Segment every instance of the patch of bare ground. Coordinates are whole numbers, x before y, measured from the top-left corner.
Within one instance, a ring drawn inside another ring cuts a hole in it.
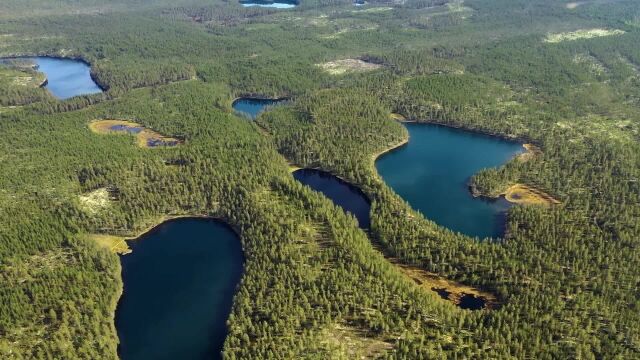
[[[82,210],[90,214],[95,214],[109,207],[112,199],[108,189],[106,188],[100,188],[90,192],[80,195],[79,198],[80,206]]]
[[[346,324],[341,323],[337,323],[329,326],[324,332],[324,344],[330,348],[338,359],[377,359],[394,348],[393,339],[389,339],[381,337],[372,337],[364,331]]]
[[[172,147],[184,143],[184,141],[176,138],[163,135],[134,122],[122,120],[104,119],[106,120],[97,120],[90,123],[89,126],[90,130],[98,134],[125,134],[136,135],[138,146],[143,148]]]
[[[574,31],[570,32],[556,33],[552,34],[548,34],[543,41],[547,43],[559,43],[565,41],[572,41],[584,39],[588,39],[600,37],[604,37],[625,34],[625,31],[617,29],[612,29],[595,28],[591,29],[581,29]]]
[[[518,160],[525,162],[530,160],[542,154],[542,150],[537,146],[533,144],[527,143],[526,143],[522,145],[525,149],[525,152],[523,153],[518,156]]]
[[[332,75],[341,75],[347,73],[359,72],[363,72],[370,71],[378,69],[382,67],[382,65],[372,63],[364,61],[360,59],[342,59],[328,62],[323,64],[316,65]]]
[[[568,3],[564,6],[568,9],[575,9],[580,6],[585,4],[589,2],[571,2],[569,3]]]

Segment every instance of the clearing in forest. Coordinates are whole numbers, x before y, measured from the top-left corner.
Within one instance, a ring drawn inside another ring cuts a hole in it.
[[[378,69],[382,67],[382,65],[372,63],[364,61],[360,59],[343,59],[341,60],[331,61],[326,63],[317,65],[327,72],[332,75],[341,75],[346,73],[357,72],[363,72],[370,71]]]
[[[101,210],[106,208],[110,206],[110,195],[107,188],[100,188],[93,191],[84,194],[79,196],[80,205],[82,209],[88,213],[95,214]]]
[[[446,279],[436,274],[414,267],[402,264],[392,261],[393,264],[404,274],[416,283],[420,287],[430,291],[435,291],[444,299],[450,301],[463,308],[463,303],[468,299],[473,299],[479,302],[477,307],[468,307],[475,310],[482,309],[494,309],[498,307],[499,303],[495,295],[487,292]]]
[[[502,193],[499,195],[504,195],[506,200],[512,203],[524,205],[540,205],[547,206],[560,204],[560,201],[559,201],[547,194],[539,190],[524,184],[514,184]]]
[[[544,42],[551,43],[558,43],[564,41],[573,41],[583,39],[589,39],[593,38],[625,34],[625,31],[617,29],[609,29],[595,28],[593,29],[582,29],[571,32],[557,33],[553,34],[549,34],[545,37]]]
[[[136,135],[138,146],[143,148],[164,147],[169,147],[176,146],[183,143],[183,141],[176,138],[165,136],[134,122],[119,120],[98,120],[89,124],[89,128],[95,133],[102,134],[129,134]]]
[[[343,359],[376,359],[381,357],[393,349],[393,343],[387,339],[377,337],[373,337],[360,329],[341,323],[337,323],[329,326],[325,331],[323,343],[338,353],[337,354],[338,358]]]
[[[130,253],[131,251],[126,242],[125,238],[117,236],[112,235],[100,234],[91,234],[87,236],[91,240],[96,242],[100,246],[106,248],[115,253],[124,255]]]

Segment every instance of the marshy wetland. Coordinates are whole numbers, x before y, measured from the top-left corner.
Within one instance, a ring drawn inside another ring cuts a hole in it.
[[[89,126],[92,132],[103,135],[108,134],[126,134],[136,136],[138,146],[144,148],[169,147],[174,147],[183,143],[184,141],[180,139],[168,136],[165,136],[134,122],[123,120],[116,120],[107,119],[103,120],[97,120],[90,123]]]

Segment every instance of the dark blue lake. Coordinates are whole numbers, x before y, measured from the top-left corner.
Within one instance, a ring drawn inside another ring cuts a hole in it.
[[[435,125],[406,123],[411,138],[407,145],[381,156],[376,162],[377,171],[391,188],[424,216],[449,229],[474,237],[500,237],[504,235],[505,214],[510,205],[506,200],[500,199],[493,201],[473,197],[469,192],[468,183],[471,176],[484,168],[499,167],[524,150],[521,144],[486,135]]]
[[[367,198],[359,189],[336,177],[326,172],[310,169],[301,169],[294,172],[293,175],[296,180],[323,194],[348,213],[352,214],[358,221],[360,228],[367,229],[370,227],[370,204]]]
[[[239,98],[233,102],[232,106],[235,111],[250,119],[255,120],[260,112],[264,111],[267,107],[276,105],[286,100],[280,99],[267,99],[245,98]]]
[[[133,253],[121,256],[124,291],[116,310],[116,326],[120,342],[119,349],[120,358],[124,360],[219,359],[227,332],[226,321],[230,312],[234,295],[242,274],[244,259],[240,241],[234,232],[223,223],[210,219],[185,218],[165,222],[139,238],[128,243]]]
[[[46,57],[34,57],[25,59],[34,61],[38,67],[38,71],[45,73],[48,82],[45,88],[51,92],[56,97],[62,100],[76,96],[98,93],[103,91],[92,79],[90,73],[90,66],[84,62],[76,60]]]

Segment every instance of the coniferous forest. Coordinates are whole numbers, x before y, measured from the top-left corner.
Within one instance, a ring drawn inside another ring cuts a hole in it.
[[[91,75],[105,92],[59,100],[42,87],[42,74],[16,60],[0,63],[0,359],[117,359],[118,338],[113,316],[123,288],[119,255],[94,240],[96,234],[133,238],[165,218],[177,215],[210,216],[224,220],[238,233],[245,255],[244,273],[233,301],[223,353],[224,359],[640,359],[640,3],[636,0],[402,0],[372,0],[360,7],[347,0],[303,0],[293,9],[243,7],[234,0],[3,0],[0,4],[0,57],[47,56],[81,59],[91,64]],[[470,179],[472,188],[485,195],[497,195],[514,183],[528,184],[558,199],[558,206],[514,206],[509,208],[504,239],[476,239],[449,230],[424,217],[386,185],[374,168],[374,156],[407,140],[407,129],[392,117],[462,128],[534,144],[540,151],[524,161],[515,157],[502,167],[482,170]],[[371,201],[371,229],[360,230],[356,220],[319,193],[293,180],[289,166],[323,169],[360,188]],[[399,269],[398,263],[495,294],[501,306],[481,311],[467,311],[419,286]],[[180,146],[152,148],[137,147],[135,137],[97,134],[88,125],[98,119],[124,119],[180,140]],[[244,96],[288,99],[250,121],[232,110],[233,99]],[[99,189],[107,189],[104,201],[88,201]]]

